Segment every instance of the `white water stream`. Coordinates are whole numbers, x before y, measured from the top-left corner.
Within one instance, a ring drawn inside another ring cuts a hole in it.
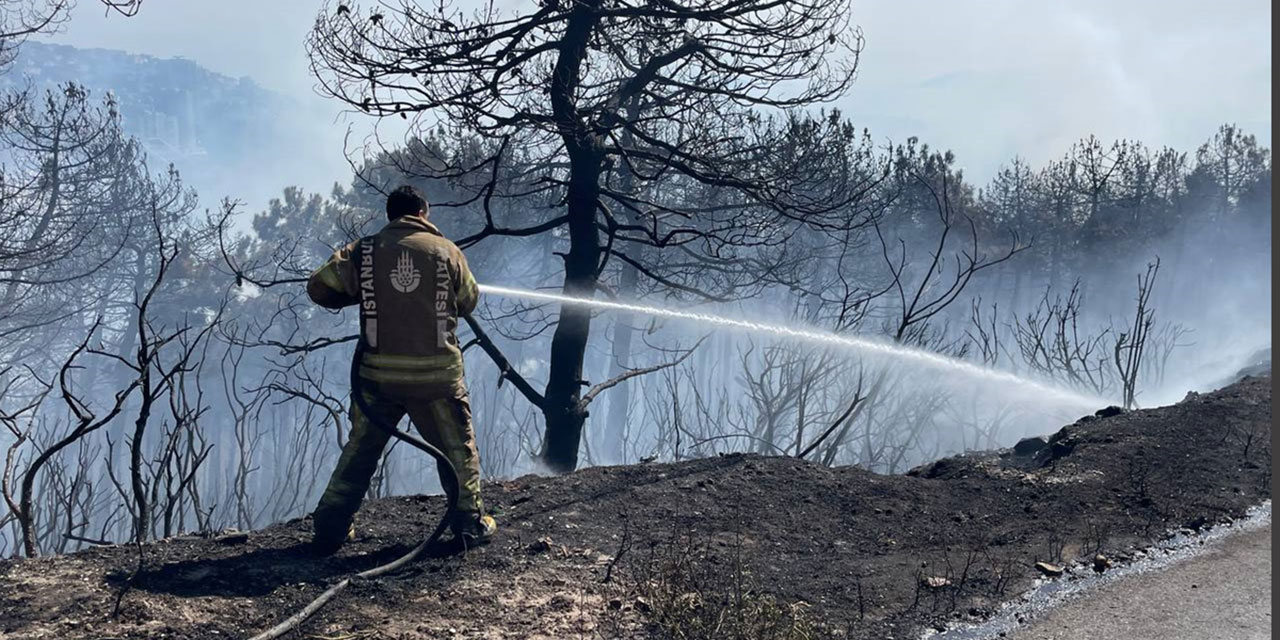
[[[1023,390],[1040,394],[1040,401],[1052,400],[1059,403],[1086,408],[1099,408],[1113,403],[1101,398],[1089,396],[1003,371],[985,367],[930,351],[895,344],[879,340],[842,335],[811,328],[798,328],[756,322],[710,314],[604,300],[582,298],[553,293],[481,284],[479,291],[491,295],[535,301],[583,305],[598,309],[633,313],[684,320],[701,324],[731,328],[748,332],[774,335],[779,337],[829,345],[870,354],[887,356],[913,362],[935,370],[957,373],[985,382],[1014,385]]]

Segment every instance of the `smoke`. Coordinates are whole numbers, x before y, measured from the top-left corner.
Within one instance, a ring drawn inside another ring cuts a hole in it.
[[[871,300],[853,335],[816,329],[843,311],[824,286],[884,292],[884,260],[867,238],[816,238],[797,262],[807,291],[769,284],[707,312],[650,301],[682,294],[642,277],[632,301],[586,300],[542,292],[561,283],[565,233],[494,238],[466,249],[469,262],[486,284],[484,317],[504,352],[535,388],[547,384],[549,342],[558,304],[588,304],[602,311],[592,327],[579,383],[596,386],[616,375],[618,367],[657,366],[711,331],[686,362],[614,386],[592,402],[581,447],[583,464],[685,459],[738,450],[895,472],[951,453],[1008,446],[1020,436],[1050,432],[1091,409],[1113,403],[1114,385],[1091,388],[1030,367],[1011,336],[1044,296],[1061,296],[1078,280],[1084,301],[1071,329],[1085,336],[1107,335],[1087,364],[1111,372],[1115,337],[1133,322],[1137,277],[1159,257],[1153,302],[1155,331],[1168,339],[1145,360],[1137,402],[1150,407],[1223,383],[1271,340],[1270,193],[1230,193],[1215,205],[1206,178],[1183,171],[1175,188],[1197,181],[1203,192],[1157,211],[1126,202],[1151,184],[1132,178],[1095,227],[1076,224],[1087,207],[1037,208],[1021,232],[1036,248],[976,277],[956,300],[902,344],[875,337],[904,303],[892,295]],[[1007,2],[973,30],[955,30],[973,12],[960,4],[866,6],[868,46],[859,81],[843,106],[878,138],[916,135],[934,148],[952,148],[970,176],[986,177],[998,163],[1021,153],[1038,172],[1082,135],[1140,138],[1153,150],[1168,142],[1189,155],[1224,120],[1269,137],[1270,84],[1252,55],[1269,47],[1269,5],[1238,13],[1207,4],[1141,11]],[[314,90],[302,46],[316,7],[302,2],[237,3],[150,3],[136,19],[102,22],[87,3],[58,41],[120,50],[148,42],[154,57],[86,50],[56,75],[54,46],[29,59],[34,75],[47,81],[92,80],[92,64],[107,66],[96,89],[119,95],[126,127],[152,149],[153,171],[172,160],[209,207],[224,196],[243,200],[277,235],[228,243],[230,252],[264,276],[305,277],[342,239],[335,212],[367,214],[377,195],[275,213],[261,204],[291,184],[322,194],[333,181],[353,184],[344,155],[345,124]],[[169,498],[183,528],[253,527],[299,515],[313,506],[345,438],[349,343],[356,317],[317,311],[294,284],[262,287],[246,282],[230,293],[226,317],[184,385],[176,385],[141,446],[158,473],[190,474],[196,506],[181,491]],[[96,409],[107,406],[130,372],[111,357],[137,354],[135,302],[156,267],[145,246],[128,248],[92,281],[61,287],[84,313],[65,324],[30,323],[4,337],[10,378],[39,367],[41,380],[57,380],[60,351],[102,312],[110,314],[95,340],[107,356],[84,355],[71,372],[71,387]],[[128,400],[121,417],[64,453],[41,476],[39,520],[48,550],[75,547],[59,535],[74,526],[111,540],[129,539],[131,525],[114,496],[64,500],[57,487],[106,487],[107,470],[125,475],[136,400]],[[489,477],[550,473],[536,458],[544,425],[540,413],[473,349],[466,362],[482,465]],[[175,278],[151,308],[160,327],[208,321],[231,280],[205,235],[191,233]],[[22,466],[72,427],[55,390],[44,404],[0,428],[0,443]],[[437,490],[430,461],[402,447],[387,453],[373,496]],[[972,348],[969,301],[1000,305],[991,327],[1006,341],[986,366]],[[484,218],[475,208],[438,208],[433,216],[452,238],[474,233]],[[717,276],[675,252],[643,259],[693,283]],[[928,271],[928,233],[904,231],[904,272]],[[540,218],[547,202],[515,202],[511,229]],[[715,256],[717,269],[751,268],[750,250]],[[907,228],[935,212],[903,205],[890,213]],[[634,330],[624,366],[613,351],[619,327]],[[30,399],[10,391],[0,412],[18,411]],[[1073,242],[1052,256],[1038,249],[1069,233]],[[610,260],[600,274],[608,287],[619,279],[619,261]],[[979,200],[985,181],[971,179],[960,190]],[[15,537],[12,521],[0,531],[0,556]],[[198,451],[207,445],[207,458],[166,457],[168,451]],[[977,210],[980,225],[1001,226],[1005,219]],[[383,130],[390,139],[404,126],[394,119]],[[38,387],[29,375],[13,389]]]

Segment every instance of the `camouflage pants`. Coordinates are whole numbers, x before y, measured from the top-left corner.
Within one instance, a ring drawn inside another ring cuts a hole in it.
[[[450,459],[458,475],[460,493],[458,508],[461,516],[484,512],[480,494],[480,469],[468,401],[465,397],[429,399],[388,397],[365,390],[364,397],[371,410],[383,425],[395,427],[407,413],[422,438],[439,449]],[[370,423],[353,398],[350,410],[352,426],[349,439],[342,451],[336,467],[313,515],[313,523],[317,537],[344,537],[366,493],[383,452],[391,436],[377,426]],[[447,471],[442,465],[439,470],[443,487]]]

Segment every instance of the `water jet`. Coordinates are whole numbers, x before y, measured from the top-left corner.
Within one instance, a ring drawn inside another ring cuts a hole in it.
[[[480,284],[480,291],[486,294],[538,302],[550,302],[572,305],[581,305],[600,310],[624,312],[676,319],[707,325],[723,327],[828,345],[849,350],[907,360],[936,370],[949,371],[987,382],[1010,384],[1045,395],[1062,403],[1083,408],[1093,408],[1115,404],[1103,398],[1092,397],[1008,372],[981,366],[935,352],[876,339],[843,335],[814,328],[796,328],[709,314],[609,300],[601,300],[540,291]]]

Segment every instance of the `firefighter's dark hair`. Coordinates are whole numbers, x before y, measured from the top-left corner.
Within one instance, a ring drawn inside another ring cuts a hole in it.
[[[415,187],[408,185],[403,185],[391,192],[388,196],[386,204],[386,213],[389,220],[394,220],[407,215],[414,215],[421,211],[425,215],[428,210],[428,204],[424,196]]]

